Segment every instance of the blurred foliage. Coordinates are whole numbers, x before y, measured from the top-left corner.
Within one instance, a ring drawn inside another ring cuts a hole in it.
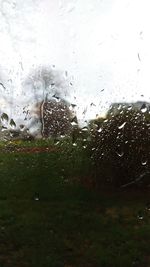
[[[145,106],[140,109],[135,108],[132,106],[120,106],[116,113],[109,110],[105,119],[99,118],[89,123],[91,137],[90,150],[90,154],[94,165],[96,177],[98,184],[110,184],[114,186],[121,186],[125,187],[131,185],[148,185],[150,182],[150,115],[149,111]]]

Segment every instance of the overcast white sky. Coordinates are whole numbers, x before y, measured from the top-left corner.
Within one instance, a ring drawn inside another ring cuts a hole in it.
[[[76,102],[78,106],[78,117],[83,118],[83,112],[87,110],[85,118],[92,118],[98,113],[104,112],[112,102],[121,101],[132,101],[143,100],[150,101],[150,17],[149,13],[150,7],[150,0],[39,0],[0,0],[0,67],[1,71],[0,76],[1,80],[7,88],[9,95],[16,99],[15,104],[19,103],[21,98],[23,102],[24,92],[25,88],[22,87],[22,81],[31,68],[35,68],[39,65],[43,65],[47,64],[54,65],[56,69],[67,71],[69,76],[73,78],[73,87],[70,98],[72,102]],[[1,95],[4,90],[1,87]],[[90,105],[93,102],[96,106]]]

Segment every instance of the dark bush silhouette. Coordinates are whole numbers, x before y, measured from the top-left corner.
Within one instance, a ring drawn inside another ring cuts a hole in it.
[[[125,106],[120,108],[115,114],[108,112],[108,116],[104,119],[99,119],[94,121],[95,126],[90,128],[91,136],[91,142],[90,147],[91,155],[94,165],[96,176],[97,182],[100,186],[100,184],[110,184],[114,186],[121,186],[125,187],[131,185],[148,185],[150,182],[150,115],[148,109],[134,109],[134,107]]]
[[[52,100],[44,102],[41,110],[41,114],[42,128],[43,126],[42,132],[42,136],[46,138],[51,136],[55,138],[60,136],[61,135],[67,135],[71,133],[72,127],[71,121],[72,119],[72,114],[66,102],[62,100],[59,100],[58,102],[55,100]]]

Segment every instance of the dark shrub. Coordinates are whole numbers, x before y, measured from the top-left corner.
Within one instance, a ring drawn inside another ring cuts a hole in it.
[[[41,113],[42,128],[43,126],[42,133],[43,137],[48,138],[46,137],[50,137],[50,136],[55,138],[60,136],[63,135],[67,135],[71,133],[72,127],[71,121],[72,117],[72,114],[67,103],[65,101],[61,100],[57,102],[56,100],[50,100],[52,101],[47,101],[43,103],[43,106],[41,111],[42,115]]]
[[[148,110],[136,109],[129,107],[121,107],[116,114],[112,114],[108,113],[109,114],[105,120],[95,120],[94,127],[92,126],[90,130],[91,134],[91,140],[90,149],[91,157],[93,161],[97,182],[99,185],[104,184],[110,184],[114,186],[120,187],[121,186],[125,187],[133,184],[140,185],[140,184],[147,185],[150,183],[150,115]]]

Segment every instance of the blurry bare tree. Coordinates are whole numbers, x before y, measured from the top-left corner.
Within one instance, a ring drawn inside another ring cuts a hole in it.
[[[41,122],[42,132],[42,136],[56,135],[56,133],[61,135],[65,132],[66,133],[71,126],[69,120],[71,113],[69,107],[67,103],[66,98],[70,93],[70,80],[66,71],[60,71],[55,69],[55,66],[39,66],[39,67],[31,71],[23,83],[23,87],[29,92],[32,107],[31,108],[31,118],[29,122],[29,128],[36,128],[36,125],[39,125],[39,122]],[[51,116],[50,111],[52,114]]]
[[[67,72],[61,71],[55,69],[54,66],[43,66],[43,65],[31,71],[23,83],[23,87],[25,87],[31,91],[32,90],[33,95],[34,93],[34,98],[37,104],[40,100],[44,100],[53,96],[56,96],[62,98],[60,99],[65,99],[66,97],[69,93],[69,80],[67,76]]]

